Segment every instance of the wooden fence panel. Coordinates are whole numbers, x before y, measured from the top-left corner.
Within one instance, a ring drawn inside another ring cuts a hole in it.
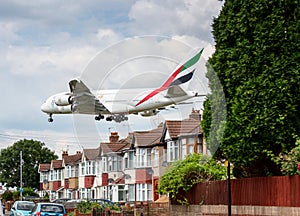
[[[299,174],[294,176],[286,176],[264,177],[253,178],[237,179],[231,180],[231,189],[232,205],[246,205],[269,206],[277,206],[300,207],[300,178]],[[186,197],[190,204],[222,205],[227,205],[227,180],[223,181],[213,181],[197,184],[188,192],[180,192],[179,197]],[[176,200],[172,200],[172,204],[176,204]]]

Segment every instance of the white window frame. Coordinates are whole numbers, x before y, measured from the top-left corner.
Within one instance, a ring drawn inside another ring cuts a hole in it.
[[[168,141],[167,144],[167,161],[169,162],[173,162],[179,159],[179,141],[175,140],[176,141],[171,140],[173,141]]]
[[[157,146],[153,147],[151,151],[153,160],[152,159],[153,163],[152,165],[155,167],[157,167],[159,164],[159,148],[160,147]]]
[[[151,201],[152,199],[152,184],[136,184],[136,191],[137,189],[136,197],[137,195],[136,200],[137,201]]]

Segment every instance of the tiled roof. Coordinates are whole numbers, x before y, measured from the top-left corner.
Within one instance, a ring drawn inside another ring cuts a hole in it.
[[[50,170],[50,168],[51,164],[39,164],[39,172],[46,172]]]
[[[129,148],[132,143],[132,133],[129,134],[127,138],[119,140],[118,139],[119,137],[117,132],[112,132],[110,138],[110,142],[102,142],[100,143],[100,147],[102,151],[102,154],[106,154],[114,152],[120,152],[124,149]]]
[[[164,126],[163,124],[160,124],[157,128],[149,131],[134,132],[135,143],[137,147],[141,147],[152,146],[158,144],[160,144],[163,134]]]
[[[73,155],[68,155],[63,157],[64,163],[65,165],[76,164],[78,161],[79,163],[82,157],[82,153],[77,153]]]
[[[130,147],[131,143],[130,143],[125,139],[123,140],[121,140],[117,142],[112,143],[108,142],[101,142],[100,147],[102,149],[102,153],[105,154],[111,153],[114,152],[119,152],[124,149]]]
[[[199,121],[192,118],[191,118],[180,121],[176,120],[167,120],[166,122],[166,126],[171,137],[171,138],[175,138],[180,136],[182,135],[191,134],[202,133],[202,132]]]
[[[95,148],[97,149],[84,149],[83,152],[84,155],[87,160],[94,160],[98,157],[100,156],[100,148]]]
[[[51,163],[52,168],[55,169],[59,169],[63,168],[62,165],[62,160],[52,160]]]

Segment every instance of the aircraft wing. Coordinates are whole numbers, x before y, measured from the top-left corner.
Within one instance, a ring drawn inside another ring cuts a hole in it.
[[[186,91],[185,91],[179,86],[173,86],[169,87],[165,96],[165,97],[172,98],[179,97],[187,95]]]
[[[110,113],[110,112],[95,96],[89,89],[82,81],[78,79],[74,79],[69,82],[70,92],[71,90],[72,96],[72,111],[74,112],[88,114],[90,114]]]

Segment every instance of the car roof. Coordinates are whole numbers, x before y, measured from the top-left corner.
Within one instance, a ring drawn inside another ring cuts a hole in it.
[[[64,206],[63,204],[57,203],[43,202],[39,202],[41,203],[37,203],[37,205],[51,205]]]

